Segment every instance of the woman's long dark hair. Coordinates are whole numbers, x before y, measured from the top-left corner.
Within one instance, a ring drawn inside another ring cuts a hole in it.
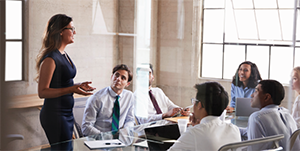
[[[251,66],[251,76],[250,74],[248,85],[244,87],[254,88],[256,87],[260,79],[261,80],[262,80],[261,76],[257,67],[256,64],[249,61],[245,61],[241,63],[237,69],[235,75],[233,77],[232,83],[236,86],[242,86],[243,84],[244,83],[239,80],[239,78],[238,73],[239,69],[243,64],[247,64]]]
[[[60,34],[63,30],[72,20],[72,18],[64,14],[57,14],[53,16],[52,16],[48,22],[48,23],[43,36],[43,41],[42,46],[38,55],[37,56],[36,63],[37,77],[34,79],[38,82],[39,75],[40,65],[42,61],[45,56],[46,55],[52,51],[53,51],[60,48],[62,43],[61,35]]]

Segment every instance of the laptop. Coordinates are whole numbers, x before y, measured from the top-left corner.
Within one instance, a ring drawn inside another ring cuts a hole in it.
[[[251,105],[251,98],[236,98],[236,102],[235,113],[237,117],[243,116],[245,117],[249,117],[253,112],[261,110],[258,108],[252,108]]]
[[[177,140],[180,136],[180,134],[179,129],[177,124],[167,124],[169,125],[154,126],[148,127],[144,129],[146,138],[147,140],[148,147],[150,151],[153,150],[153,151],[158,150],[168,150]]]

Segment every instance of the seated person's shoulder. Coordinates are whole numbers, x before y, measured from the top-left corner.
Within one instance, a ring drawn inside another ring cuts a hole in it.
[[[156,87],[152,87],[151,90],[154,92],[162,92],[163,94],[163,90],[160,88]]]
[[[225,123],[225,127],[226,126],[239,132],[239,127],[231,123],[223,122]]]
[[[283,107],[280,107],[280,108],[283,112],[290,113],[289,110]]]
[[[126,95],[133,95],[133,92],[129,90],[123,89],[123,92],[122,93]]]
[[[93,95],[89,96],[88,100],[92,100],[90,99],[95,100],[96,100],[101,98],[107,94],[108,92],[109,94],[108,89],[108,87],[106,87],[94,93]]]
[[[129,99],[133,101],[134,101],[134,97],[135,99],[134,94],[132,91],[124,89],[122,93],[123,93],[123,96],[125,96]]]
[[[256,111],[252,113],[249,117],[248,123],[251,119],[252,123],[254,121],[264,121],[265,119],[269,119],[270,116],[273,116],[271,115],[267,115],[271,112],[269,110],[269,112],[265,110],[258,110],[260,111]]]
[[[93,95],[101,97],[103,95],[105,95],[110,92],[108,91],[109,89],[110,88],[106,87],[102,89],[93,94]]]

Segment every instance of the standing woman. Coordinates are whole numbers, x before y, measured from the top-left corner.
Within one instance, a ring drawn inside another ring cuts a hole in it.
[[[49,20],[44,34],[42,47],[37,58],[36,67],[38,74],[37,78],[38,80],[38,94],[40,98],[44,98],[44,104],[40,113],[40,121],[42,126],[51,145],[51,149],[56,150],[64,150],[67,148],[59,148],[62,146],[54,145],[52,144],[72,139],[73,127],[74,122],[73,113],[74,100],[73,93],[84,95],[88,95],[93,94],[88,92],[94,90],[94,88],[90,87],[91,82],[85,82],[74,85],[73,80],[76,74],[76,68],[71,59],[65,51],[66,46],[74,42],[74,36],[76,33],[72,18],[63,14],[57,14],[50,18]]]
[[[300,66],[293,68],[292,79],[292,89],[296,91],[298,94],[298,95],[294,103],[292,111],[292,115],[295,120],[297,124],[298,130],[300,127]]]
[[[243,61],[239,66],[236,72],[235,76],[233,76],[233,78],[231,86],[231,99],[230,106],[229,106],[226,108],[228,112],[232,112],[234,110],[235,106],[235,102],[236,98],[251,98],[251,94],[254,93],[256,85],[258,84],[259,80],[262,80],[258,69],[255,63],[253,63],[249,61]]]

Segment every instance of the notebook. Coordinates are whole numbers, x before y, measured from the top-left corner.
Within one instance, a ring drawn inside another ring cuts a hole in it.
[[[177,140],[180,136],[180,134],[179,129],[177,124],[167,124],[169,125],[155,126],[148,127],[144,129],[146,138],[147,140],[148,147],[150,151],[153,150],[166,150],[170,148]]]
[[[242,116],[249,117],[253,112],[261,110],[258,108],[252,108],[251,105],[251,98],[236,98],[236,102],[235,113],[237,117]]]

